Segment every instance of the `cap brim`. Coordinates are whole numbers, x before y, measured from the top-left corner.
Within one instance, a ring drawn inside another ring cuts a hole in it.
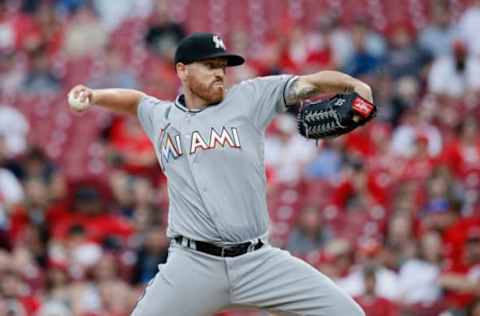
[[[227,60],[227,66],[229,67],[242,65],[245,61],[245,60],[242,56],[223,52],[220,52],[215,54],[209,55],[209,56],[202,59],[203,60],[211,59],[216,58],[223,58]]]

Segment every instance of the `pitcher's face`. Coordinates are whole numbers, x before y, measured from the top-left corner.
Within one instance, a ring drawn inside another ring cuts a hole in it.
[[[207,104],[213,104],[221,102],[223,100],[225,92],[225,74],[227,65],[227,61],[224,59],[218,58],[216,59],[212,59],[196,62],[190,64],[184,65],[184,69],[182,72],[181,78],[185,88],[189,89],[193,94],[206,101]]]

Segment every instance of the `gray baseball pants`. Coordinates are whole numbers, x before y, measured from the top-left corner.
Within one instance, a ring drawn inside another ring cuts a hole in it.
[[[210,316],[223,309],[234,307],[253,307],[278,313],[282,315],[322,316],[366,316],[361,308],[329,279],[311,266],[287,252],[271,246],[267,244],[257,250],[235,257],[217,257],[185,247],[172,242],[167,263],[159,266],[159,271],[146,288],[144,294],[133,311],[132,316]]]

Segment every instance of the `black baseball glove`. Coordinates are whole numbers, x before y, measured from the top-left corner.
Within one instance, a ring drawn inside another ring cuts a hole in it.
[[[345,94],[339,94],[327,100],[311,103],[304,104],[298,114],[298,126],[300,134],[309,139],[316,139],[339,136],[349,132],[371,120],[376,114],[376,106],[359,95],[355,92]]]

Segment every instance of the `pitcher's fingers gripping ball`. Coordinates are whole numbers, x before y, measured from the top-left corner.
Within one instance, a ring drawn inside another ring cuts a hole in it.
[[[71,90],[68,95],[68,101],[70,109],[76,112],[83,112],[87,110],[91,106],[92,100],[92,91],[88,88],[82,85],[78,85]]]

